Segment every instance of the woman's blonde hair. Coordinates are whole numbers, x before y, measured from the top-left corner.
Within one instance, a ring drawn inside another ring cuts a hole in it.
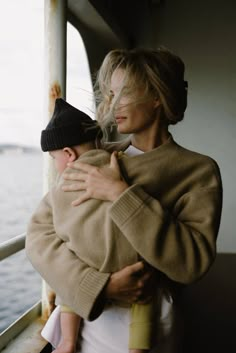
[[[105,58],[98,73],[95,88],[96,97],[98,105],[97,108],[97,119],[100,124],[104,125],[111,120],[111,112],[116,102],[112,102],[112,98],[110,92],[111,78],[114,71],[118,68],[125,70],[125,81],[118,97],[129,94],[133,98],[134,104],[138,104],[153,97],[159,98],[161,105],[161,118],[168,124],[175,124],[183,119],[185,110],[187,105],[187,84],[184,80],[184,75],[185,67],[183,62],[180,58],[164,48],[158,48],[157,50],[143,49],[138,49],[128,50],[120,49],[114,50],[108,53]],[[142,97],[135,96],[140,86],[143,91]]]

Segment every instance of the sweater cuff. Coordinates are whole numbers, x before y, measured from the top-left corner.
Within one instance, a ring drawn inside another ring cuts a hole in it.
[[[148,199],[151,197],[138,185],[136,184],[130,187],[123,192],[120,196],[112,205],[109,210],[110,215],[113,221],[121,226],[125,225],[126,221],[131,219],[132,217],[136,212],[138,210],[142,207],[143,207],[143,203]]]
[[[79,289],[74,299],[74,303],[73,307],[78,314],[83,318],[87,320],[93,320],[97,318],[102,312],[105,304],[105,298],[101,298],[102,292],[104,288],[110,277],[110,273],[105,273],[99,272],[91,268],[79,285]]]

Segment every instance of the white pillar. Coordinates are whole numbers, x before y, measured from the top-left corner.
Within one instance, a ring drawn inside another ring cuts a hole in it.
[[[66,52],[67,4],[67,0],[44,0],[44,59],[45,57],[44,68],[44,126],[46,126],[52,115],[54,108],[55,98],[59,97],[66,98]],[[43,181],[43,191],[46,193],[53,182],[55,178],[55,168],[47,153],[45,153],[44,156]],[[53,296],[52,292],[45,282],[43,282],[42,295],[42,316],[46,320],[51,310]]]
[[[61,91],[61,95],[64,99],[66,96],[66,32],[67,20],[66,16],[67,12],[67,0],[46,0],[44,1],[45,26],[45,88],[47,93],[50,93],[50,90],[55,84],[58,85]],[[50,103],[49,94],[46,95],[46,100],[48,104],[48,109],[50,109]]]
[[[44,80],[45,78],[44,87],[44,114],[45,126],[51,117],[54,109],[55,98],[58,97],[66,98],[66,32],[67,20],[66,16],[67,12],[67,0],[44,0],[44,16],[45,20],[44,25],[44,45],[45,51]],[[55,177],[55,172],[52,164],[48,162],[48,158],[45,158],[44,169],[44,192],[46,192],[53,181]]]

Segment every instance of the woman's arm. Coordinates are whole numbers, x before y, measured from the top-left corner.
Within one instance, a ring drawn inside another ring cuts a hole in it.
[[[113,153],[113,162],[110,166],[112,171],[106,179],[106,171],[83,164],[79,166],[83,173],[75,173],[66,177],[70,180],[74,178],[78,183],[64,188],[65,191],[78,190],[85,190],[86,198],[95,198],[113,201],[113,205],[110,209],[110,216],[116,225],[138,253],[150,264],[176,282],[185,283],[190,283],[200,278],[207,271],[214,260],[216,252],[216,239],[219,228],[222,204],[222,188],[218,168],[213,168],[211,163],[205,166],[209,170],[205,171],[209,178],[209,182],[204,180],[204,187],[194,188],[180,197],[171,211],[164,209],[160,201],[150,196],[138,185],[128,186],[123,183],[116,158]],[[84,199],[78,199],[75,204],[82,203]],[[109,191],[113,187],[116,192]],[[112,182],[112,172],[115,176]]]
[[[220,223],[222,196],[220,186],[211,188],[201,188],[183,195],[171,212],[164,209],[159,201],[151,197],[138,185],[134,185],[125,191],[116,202],[115,201],[110,209],[110,215],[112,219],[134,248],[147,262],[165,274],[174,281],[186,284],[194,282],[206,273],[215,258],[216,252],[216,239]]]

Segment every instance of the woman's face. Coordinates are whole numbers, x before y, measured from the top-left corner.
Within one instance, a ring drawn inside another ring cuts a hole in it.
[[[114,117],[117,125],[118,132],[121,133],[128,134],[132,133],[137,134],[147,132],[156,127],[157,121],[157,117],[155,113],[155,109],[159,104],[159,100],[155,99],[151,96],[149,100],[141,103],[137,103],[143,98],[144,90],[141,88],[132,94],[132,97],[125,95],[125,86],[123,87],[124,83],[125,75],[125,70],[121,69],[116,69],[113,73],[111,79],[111,88],[110,92],[114,100],[118,97],[122,87],[124,90],[124,92],[115,105],[114,113]]]

